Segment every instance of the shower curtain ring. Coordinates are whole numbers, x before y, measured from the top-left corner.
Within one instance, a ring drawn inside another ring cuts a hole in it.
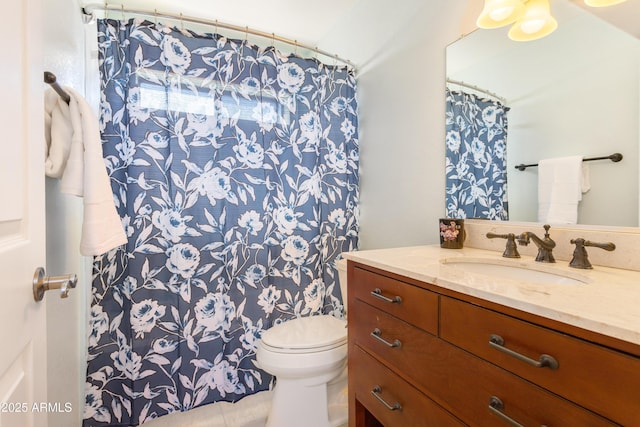
[[[184,31],[184,26],[183,15],[184,14],[180,13],[180,18],[181,30]]]
[[[248,35],[249,29],[247,25],[245,28],[245,43],[248,43]]]
[[[218,34],[218,21],[216,18],[215,23],[215,33]]]
[[[125,5],[121,4],[121,11],[122,17],[122,21],[125,21],[124,6]]]
[[[272,42],[271,46],[275,48],[275,33],[272,32]]]
[[[294,54],[296,57],[298,54],[298,44],[297,40],[294,40],[295,47]]]

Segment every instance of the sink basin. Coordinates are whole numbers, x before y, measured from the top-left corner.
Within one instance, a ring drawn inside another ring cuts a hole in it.
[[[541,265],[531,264],[523,261],[502,259],[457,257],[439,260],[442,264],[450,266],[455,269],[470,273],[480,274],[498,278],[547,284],[554,284],[577,285],[588,283],[589,279],[577,273],[559,270],[545,264]]]

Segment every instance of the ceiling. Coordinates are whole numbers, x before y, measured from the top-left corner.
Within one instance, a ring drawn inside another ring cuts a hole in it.
[[[595,15],[640,39],[640,0],[629,0],[611,7],[595,8],[587,6],[580,0],[571,0]]]

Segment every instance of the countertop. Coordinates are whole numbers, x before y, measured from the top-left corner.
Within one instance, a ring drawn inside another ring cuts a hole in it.
[[[536,262],[533,257],[523,256],[518,259],[503,258],[500,252],[472,248],[456,249],[443,249],[438,245],[361,251],[343,253],[344,258],[414,279],[431,283],[441,287],[578,327],[640,345],[640,272],[600,266],[596,266],[591,270],[570,268],[565,260],[553,264]],[[523,280],[494,277],[484,274],[464,272],[451,264],[442,263],[441,260],[464,257],[469,261],[483,261],[503,265],[516,266],[557,273],[585,281],[580,284],[552,284],[529,281],[523,273]]]

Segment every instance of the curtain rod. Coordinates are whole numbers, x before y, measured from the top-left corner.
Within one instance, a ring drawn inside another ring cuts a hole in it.
[[[124,14],[144,15],[149,17],[169,19],[184,22],[188,22],[223,28],[236,31],[247,34],[251,34],[275,41],[282,42],[286,44],[314,52],[342,63],[353,69],[354,73],[357,69],[355,65],[349,60],[342,58],[336,54],[332,54],[317,47],[313,47],[285,37],[250,28],[248,26],[244,27],[223,22],[216,20],[210,20],[183,15],[182,13],[178,14],[165,12],[159,12],[156,10],[149,10],[125,8],[124,6],[110,5],[105,2],[104,4],[89,4],[82,7],[83,14],[91,19],[95,18],[94,11],[104,11],[106,16],[107,11],[116,11],[122,13],[124,20]]]
[[[460,81],[455,80],[447,78],[445,82],[456,85],[477,91],[488,95],[500,101],[503,105],[507,105],[506,99],[490,91],[477,86]]]
[[[591,158],[587,158],[583,159],[583,161],[587,161],[604,160],[608,159],[612,161],[613,162],[619,162],[623,159],[623,155],[620,153],[615,153],[608,156],[595,157]],[[538,166],[537,162],[536,164],[524,164],[516,165],[515,168],[521,171],[523,171],[528,167],[534,167]]]

